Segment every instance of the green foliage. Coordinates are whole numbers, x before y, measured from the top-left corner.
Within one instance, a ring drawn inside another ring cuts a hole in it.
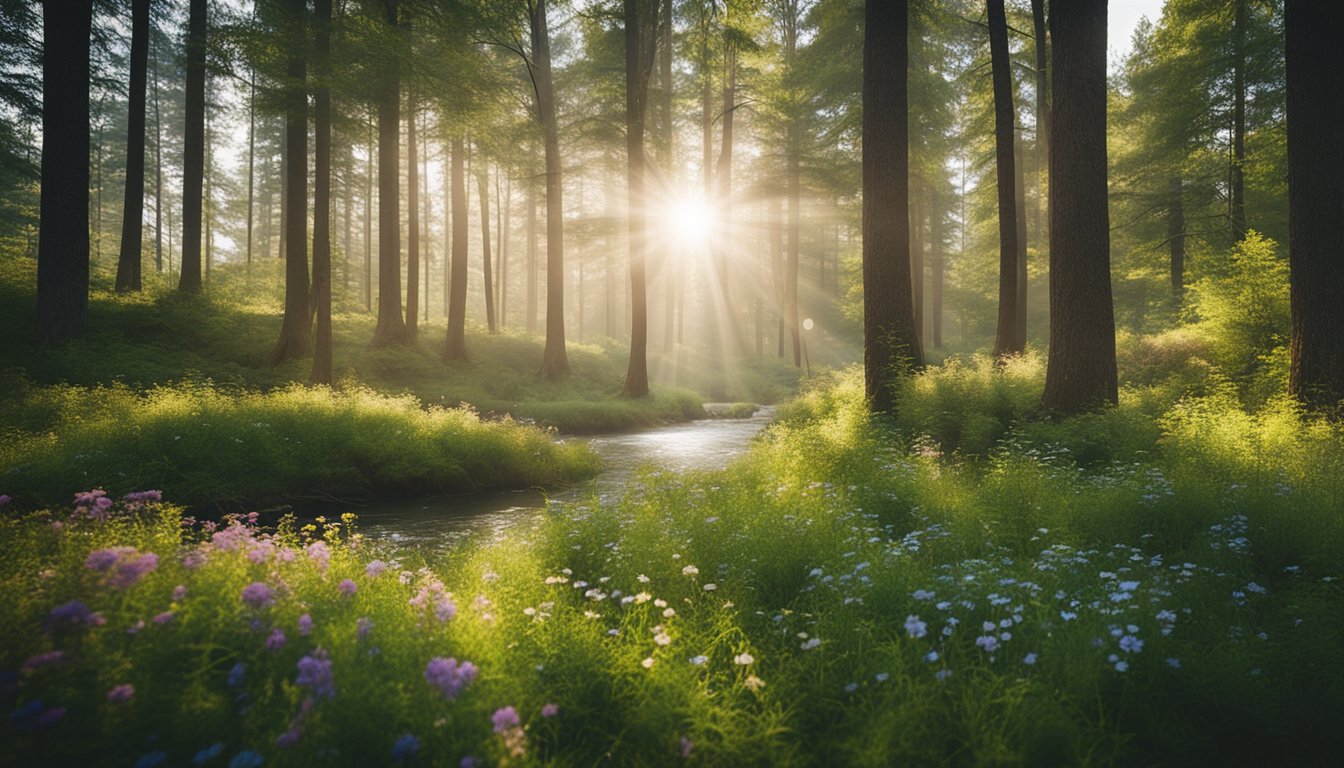
[[[546,486],[590,476],[598,470],[598,458],[580,443],[557,444],[543,431],[507,420],[486,422],[468,408],[423,407],[413,395],[391,396],[358,387],[336,390],[293,385],[266,393],[220,389],[206,381],[156,386],[141,394],[124,385],[88,388],[61,386],[29,388],[12,421],[28,428],[11,430],[0,448],[0,468],[7,492],[27,502],[57,503],[79,488],[101,487],[118,494],[146,488],[161,489],[183,503],[232,507],[266,501],[362,497],[377,494],[439,493]]]

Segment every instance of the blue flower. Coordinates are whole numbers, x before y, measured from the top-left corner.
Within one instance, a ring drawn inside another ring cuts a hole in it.
[[[222,753],[224,746],[223,742],[217,742],[199,751],[195,756],[192,761],[194,765],[200,765],[214,759]]]
[[[392,749],[393,759],[398,762],[403,762],[412,757],[420,750],[420,742],[418,738],[411,734],[407,733],[400,736],[395,742]]]
[[[250,750],[246,750],[239,753],[232,758],[228,764],[228,768],[259,768],[263,762],[263,757],[258,753]]]
[[[135,764],[135,768],[154,768],[165,763],[167,757],[167,753],[163,751],[155,751],[144,754],[140,757]]]

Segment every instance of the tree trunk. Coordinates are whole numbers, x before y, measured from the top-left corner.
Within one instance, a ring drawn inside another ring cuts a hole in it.
[[[997,359],[1022,353],[1023,349],[1017,340],[1018,268],[1019,263],[1015,187],[1014,121],[1013,93],[1004,5],[1004,0],[987,0],[994,102],[999,238],[1000,250],[999,271],[998,319],[993,355]]]
[[[408,87],[406,124],[407,138],[407,199],[408,221],[407,260],[407,287],[405,313],[406,333],[413,342],[418,333],[420,301],[420,234],[419,163],[415,93]]]
[[[543,378],[556,381],[568,374],[570,370],[566,351],[564,321],[564,273],[563,168],[560,154],[556,108],[552,79],[550,46],[546,12],[546,0],[535,0],[531,17],[532,47],[537,104],[544,139],[546,172],[547,238],[547,287],[546,342],[540,373]]]
[[[462,139],[454,138],[451,145],[451,178],[452,254],[450,270],[451,276],[448,305],[447,335],[444,356],[447,361],[466,358],[465,331],[466,301],[468,273],[467,267],[468,251],[468,205],[465,178],[465,147]]]
[[[1168,241],[1170,252],[1170,281],[1173,301],[1177,309],[1181,306],[1184,294],[1185,238],[1185,225],[1182,190],[1183,184],[1181,176],[1177,175],[1171,178],[1169,182],[1168,227]]]
[[[190,0],[188,34],[186,49],[186,65],[183,191],[182,235],[179,290],[189,293],[198,292],[202,286],[202,204],[204,161],[205,74],[207,19],[206,0]]]
[[[483,154],[478,149],[476,175],[477,179],[481,226],[483,254],[483,283],[488,332],[493,335],[497,332],[497,326],[495,309],[490,230],[490,202],[488,165]]]
[[[332,15],[332,0],[315,0],[316,85],[314,103],[315,130],[312,294],[315,305],[316,329],[313,364],[309,380],[315,384],[333,384],[333,355],[331,289],[331,137],[332,127],[330,79],[330,38]]]
[[[661,86],[659,97],[660,118],[658,127],[662,169],[667,178],[674,178],[676,165],[675,148],[675,130],[673,112],[674,81],[672,73],[674,32],[673,21],[673,0],[663,0],[660,6],[660,18],[658,32],[659,79]],[[674,348],[675,296],[675,275],[682,267],[671,248],[662,246],[660,275],[664,290],[664,305],[663,352],[670,353]]]
[[[255,186],[255,152],[256,84],[256,75],[254,67],[249,74],[248,139],[248,155],[246,221],[246,241],[245,262],[248,276],[250,276],[253,257],[254,228]]]
[[[132,0],[132,35],[130,53],[130,74],[129,78],[126,177],[123,211],[123,222],[115,287],[118,292],[141,291],[141,273],[145,162],[146,106],[146,93],[150,0]]]
[[[781,310],[783,326],[789,333],[795,367],[802,368],[802,345],[798,296],[799,264],[801,256],[801,130],[796,116],[789,115],[786,133],[786,141],[788,145],[786,161],[786,183],[787,209],[786,213],[787,247],[785,258],[784,304]],[[791,23],[786,27],[784,56],[786,67],[792,67],[796,61],[797,29],[796,18],[792,13],[788,19]]]
[[[153,72],[154,77],[153,88],[153,96],[155,128],[155,209],[154,217],[155,237],[155,267],[157,273],[163,273],[163,213],[162,209],[163,181],[162,150],[162,125],[160,105],[158,74],[158,54],[156,46],[155,52]]]
[[[862,182],[865,394],[874,413],[892,410],[897,380],[909,369],[922,366],[923,356],[919,336],[915,333],[910,264],[910,234],[909,229],[908,0],[866,0],[863,54]]]
[[[92,0],[75,3],[43,4],[43,78],[41,180],[38,254],[37,331],[40,341],[58,344],[84,335],[87,323],[89,272],[89,199],[90,43]]]
[[[914,334],[922,340],[923,336],[923,285],[924,263],[923,222],[923,202],[920,196],[913,196],[910,207],[911,215],[910,255],[912,302],[912,314]]]
[[[1027,342],[1028,261],[1028,247],[1024,169],[1025,161],[1021,127],[1014,130],[1014,177],[1016,229],[1017,272],[1016,285],[1014,341],[1018,348],[1024,350]]]
[[[372,225],[374,162],[375,151],[374,136],[374,117],[370,113],[367,125],[367,144],[364,210],[364,284],[365,312],[372,312],[372,287],[373,283],[372,266]]]
[[[1344,121],[1344,59],[1337,38],[1337,9],[1333,4],[1302,0],[1287,0],[1285,9],[1289,204],[1289,254],[1292,320],[1289,393],[1310,408],[1329,409],[1336,418],[1341,417],[1341,402],[1344,398],[1344,145],[1339,141],[1338,128]]]
[[[428,325],[430,318],[432,257],[431,239],[432,225],[432,208],[428,182],[429,172],[428,168],[429,142],[426,137],[421,143],[420,169],[422,212],[423,273],[422,286],[422,319]],[[427,133],[430,127],[427,115],[421,131],[422,138]]]
[[[1246,95],[1247,35],[1246,0],[1235,0],[1235,13],[1233,33],[1233,81],[1234,100],[1233,123],[1233,156],[1230,171],[1230,190],[1231,224],[1235,239],[1240,240],[1246,235],[1247,227],[1244,194],[1244,174],[1246,121],[1245,117]]]
[[[499,230],[499,249],[500,253],[499,260],[500,267],[498,276],[499,290],[499,317],[500,327],[504,328],[507,324],[507,318],[509,251],[512,203],[511,178],[506,174],[505,183],[501,186],[497,177],[497,193],[502,191],[498,188],[503,185],[502,196],[496,209],[502,211],[502,220]]]
[[[944,260],[943,247],[943,215],[938,194],[931,189],[928,198],[929,213],[930,269],[931,340],[935,349],[942,349]]]
[[[285,7],[285,20],[289,33],[289,52],[285,95],[285,126],[286,172],[290,182],[285,204],[287,214],[283,236],[286,245],[284,318],[280,338],[272,357],[273,364],[308,354],[311,328],[310,289],[307,255],[307,122],[306,63],[302,53],[306,47],[305,0],[287,0]]]
[[[654,61],[658,0],[653,0],[651,9],[646,0],[624,0],[625,76],[628,202],[628,243],[630,266],[632,316],[631,321],[631,346],[623,395],[632,398],[646,397],[649,393],[647,358],[648,314],[646,288],[646,268],[647,218],[645,214],[645,119],[650,76]]]
[[[1036,67],[1035,120],[1036,140],[1035,144],[1037,172],[1034,179],[1036,192],[1034,197],[1032,230],[1039,249],[1048,242],[1048,236],[1043,228],[1044,218],[1040,215],[1046,199],[1045,186],[1048,178],[1049,116],[1048,39],[1045,12],[1045,0],[1031,0],[1034,36],[1034,48]]]
[[[526,329],[529,334],[536,334],[538,307],[538,272],[537,263],[538,241],[538,231],[536,189],[536,180],[529,173],[525,192],[527,215],[526,314]],[[535,153],[529,153],[529,161],[533,158]]]
[[[379,233],[379,288],[378,317],[374,342],[379,345],[406,344],[410,338],[402,313],[401,290],[399,141],[400,123],[400,80],[399,65],[394,57],[383,63],[382,81],[379,85],[378,97]],[[398,21],[398,0],[385,0],[385,22],[395,31]]]
[[[1118,402],[1113,309],[1109,255],[1109,222],[1107,200],[1106,105],[1107,0],[1075,0],[1053,5],[1049,21],[1052,44],[1052,91],[1055,100],[1052,115],[1050,158],[1050,342],[1043,406],[1048,410],[1067,413]]]

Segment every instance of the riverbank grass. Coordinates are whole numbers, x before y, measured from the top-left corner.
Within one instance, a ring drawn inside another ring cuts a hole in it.
[[[1019,430],[982,459],[869,419],[862,405],[862,378],[851,372],[800,400],[730,472],[646,476],[615,506],[581,503],[548,510],[501,540],[481,541],[422,566],[415,554],[385,552],[338,526],[261,531],[243,517],[220,529],[180,523],[172,511],[135,498],[117,504],[86,496],[51,513],[2,522],[0,664],[11,703],[0,754],[15,763],[87,757],[93,743],[108,761],[264,760],[265,765],[424,763],[542,765],[643,764],[768,765],[1015,764],[1325,764],[1344,749],[1344,666],[1337,654],[1343,640],[1343,443],[1338,426],[1305,418],[1284,403],[1253,412],[1216,396],[1187,401],[1157,419],[1158,440],[1143,457],[1101,465],[1079,461],[1054,440],[1127,427],[1128,419],[1056,423],[1047,440]]]

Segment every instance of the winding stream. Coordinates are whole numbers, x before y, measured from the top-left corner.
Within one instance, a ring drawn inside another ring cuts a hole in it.
[[[642,467],[649,466],[665,472],[721,468],[746,451],[751,441],[773,419],[774,407],[763,407],[749,419],[707,419],[634,432],[583,438],[603,459],[604,469],[592,482],[551,493],[551,501],[570,501],[587,495],[594,484],[601,500],[614,499]],[[359,517],[358,528],[370,539],[387,541],[397,545],[438,549],[448,548],[476,534],[499,531],[544,509],[547,497],[538,490],[521,491],[481,493],[455,497],[425,498],[375,504],[355,511]]]

